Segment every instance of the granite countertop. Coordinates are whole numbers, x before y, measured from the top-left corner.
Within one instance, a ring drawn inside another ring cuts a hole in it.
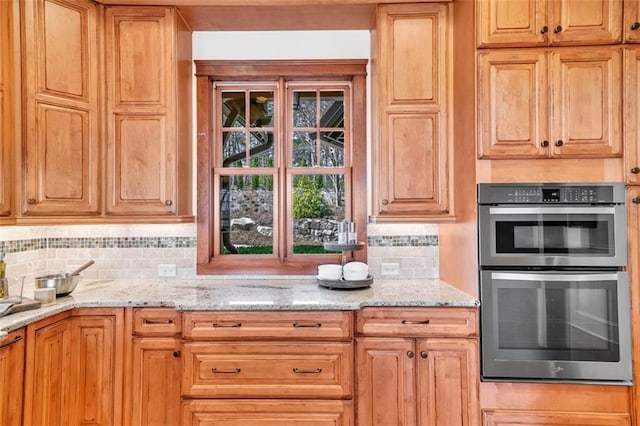
[[[204,310],[355,310],[368,306],[436,307],[441,306],[476,307],[479,303],[477,299],[440,280],[435,279],[376,279],[370,288],[355,290],[334,290],[320,287],[315,279],[307,277],[293,278],[277,279],[253,278],[174,280],[122,280],[96,281],[82,280],[71,295],[56,299],[55,303],[33,310],[8,315],[0,318],[0,340],[6,338],[8,332],[57,313],[75,308],[96,307],[172,307],[183,311]],[[33,289],[25,287],[25,296],[33,295]]]

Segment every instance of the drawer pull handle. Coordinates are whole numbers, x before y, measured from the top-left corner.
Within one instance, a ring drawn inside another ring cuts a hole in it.
[[[172,324],[174,323],[173,319],[160,320],[144,319],[143,322],[145,324],[155,325],[164,324]]]
[[[310,369],[305,369],[293,368],[293,372],[299,374],[318,374],[322,372],[322,368]]]
[[[228,369],[224,369],[212,368],[212,372],[214,373],[227,374],[236,374],[240,372],[241,372],[241,368],[237,367],[239,368]]]
[[[634,197],[632,200],[632,202],[636,204],[640,204],[640,197]]]
[[[8,347],[22,340],[23,336],[21,335],[16,335],[12,341],[0,346],[0,349]]]
[[[421,351],[420,356],[424,359],[426,359],[428,357],[428,353],[425,351]]]
[[[295,322],[291,325],[293,325],[293,327],[304,328],[318,328],[322,326],[322,324],[320,323],[303,323]]]
[[[242,325],[242,323],[213,323],[212,326],[215,327],[220,328],[227,327],[231,328],[236,327],[234,328],[241,327]]]
[[[402,320],[402,324],[410,325],[414,325],[416,324],[420,325],[429,324],[430,322],[430,320],[426,319],[428,320]]]

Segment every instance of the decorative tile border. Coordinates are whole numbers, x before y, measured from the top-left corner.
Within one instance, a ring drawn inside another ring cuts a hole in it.
[[[100,237],[96,238],[86,237],[52,237],[50,238],[43,238],[16,240],[0,242],[0,251],[6,253],[12,253],[51,248],[57,249],[64,248],[192,248],[196,247],[196,237]],[[368,247],[403,247],[438,246],[438,235],[408,235],[406,236],[368,236]]]
[[[23,252],[27,251],[43,249],[47,249],[47,238],[38,238],[34,239],[15,240],[9,241],[0,241],[0,251],[6,254],[11,253]]]
[[[45,238],[18,240],[0,242],[0,251],[7,253],[13,253],[34,250],[52,248],[58,249],[63,248],[189,248],[196,247],[196,237],[116,237],[94,238],[63,238],[53,237],[51,238]]]
[[[405,247],[428,246],[438,246],[438,235],[405,235],[401,236],[368,236],[368,247]]]

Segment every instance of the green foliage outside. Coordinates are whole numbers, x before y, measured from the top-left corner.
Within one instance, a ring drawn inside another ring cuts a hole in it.
[[[321,218],[332,214],[332,211],[325,202],[321,192],[316,186],[311,177],[307,176],[300,176],[294,181],[293,206],[293,215],[294,219],[311,218]]]

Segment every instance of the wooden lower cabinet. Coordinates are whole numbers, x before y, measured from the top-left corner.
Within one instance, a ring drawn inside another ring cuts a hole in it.
[[[356,338],[356,384],[357,426],[382,425],[475,426],[479,420],[477,386],[478,364],[477,341],[472,339],[440,338],[364,338]]]
[[[529,426],[555,426],[559,425],[570,426],[631,426],[631,419],[629,415],[621,414],[611,414],[576,412],[538,412],[516,411],[487,411],[483,413],[483,426],[510,426],[514,425]]]
[[[9,333],[8,337],[0,343],[0,390],[0,425],[7,426],[18,426],[22,425],[22,412],[25,360],[24,362],[25,350],[25,330],[22,329]]]
[[[280,400],[207,400],[205,401],[189,401],[183,404],[183,426],[270,426],[293,425],[316,426],[353,426],[353,420],[352,401]]]
[[[171,308],[132,308],[125,311],[126,335],[132,337],[126,342],[125,355],[125,368],[128,373],[124,380],[123,426],[149,426],[164,425],[179,426],[181,417],[181,388],[182,355],[180,338],[181,324],[181,313]]]
[[[93,309],[93,315],[83,315],[82,311],[72,314],[67,312],[27,326],[27,337],[24,414],[24,425],[70,426],[81,425],[120,425],[122,420],[120,415],[122,346],[123,338],[120,326],[120,315],[114,310]]]
[[[130,396],[127,400],[131,406],[130,414],[125,420],[125,425],[147,426],[162,425],[180,425],[180,374],[181,370],[180,345],[179,339],[169,338],[150,338],[146,337],[133,339],[132,346],[132,364],[130,372]]]

